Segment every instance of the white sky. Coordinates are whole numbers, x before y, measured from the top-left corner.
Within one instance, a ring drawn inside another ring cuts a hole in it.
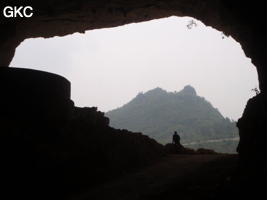
[[[231,38],[222,39],[221,33],[196,21],[198,26],[188,30],[187,25],[191,18],[186,17],[182,18],[173,17],[164,19],[112,28],[89,31],[84,34],[74,34],[69,36],[46,39],[41,38],[25,40],[17,49],[15,56],[10,66],[15,67],[29,68],[51,72],[64,76],[71,82],[71,97],[77,107],[89,107],[96,106],[100,111],[105,112],[122,106],[130,101],[140,92],[144,92],[159,87],[170,92],[179,91],[186,85],[192,85],[196,90],[198,95],[204,97],[226,117],[236,120],[241,117],[248,99],[256,95],[251,89],[259,86],[255,67],[251,63],[250,59],[245,57],[240,45]]]

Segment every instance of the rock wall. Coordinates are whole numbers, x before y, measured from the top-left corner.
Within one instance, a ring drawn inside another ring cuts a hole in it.
[[[237,151],[239,155],[238,172],[236,176],[236,182],[238,183],[239,187],[240,194],[246,195],[250,198],[258,198],[254,195],[257,195],[261,198],[266,195],[266,191],[267,169],[267,155],[266,157],[267,147],[266,143],[267,139],[267,105],[266,98],[263,94],[259,94],[252,98],[248,101],[242,117],[238,120],[237,125],[239,131],[240,137],[240,141],[238,146]]]
[[[240,143],[237,150],[240,155],[240,166],[248,166],[256,172],[258,168],[262,171],[266,170],[266,160],[264,156],[267,151],[264,143],[266,140],[266,118],[265,112],[267,103],[267,44],[266,35],[264,29],[266,14],[264,2],[257,1],[227,0],[172,0],[168,1],[162,0],[137,0],[122,1],[124,0],[100,1],[87,0],[83,1],[69,0],[64,1],[58,0],[51,1],[43,0],[28,1],[24,0],[10,0],[0,2],[1,11],[6,6],[31,5],[34,9],[32,18],[8,18],[0,17],[0,65],[5,66],[9,65],[14,55],[16,47],[27,38],[62,36],[78,32],[82,33],[88,30],[107,27],[114,27],[130,23],[145,21],[172,16],[190,16],[200,20],[205,24],[225,33],[227,35],[231,35],[234,39],[240,43],[246,55],[251,58],[252,62],[256,67],[258,72],[261,94],[249,101],[242,117],[237,124],[240,131]],[[56,152],[61,144],[63,149],[76,148],[83,148],[75,145],[83,141],[76,138],[75,133],[82,127],[87,127],[95,133],[84,121],[84,126],[80,126],[75,125],[76,121],[66,123],[72,127],[64,132],[59,131],[66,128],[56,125],[32,124],[33,122],[22,123],[18,121],[16,125],[14,121],[9,121],[7,112],[1,115],[2,121],[6,123],[4,127],[5,134],[2,135],[9,146],[5,146],[11,154],[16,156],[16,151],[10,147],[22,149],[20,156],[16,158],[22,162],[14,163],[13,170],[17,170],[16,166],[27,160],[31,161],[31,157],[36,158],[29,149],[38,147],[35,146],[40,143],[40,148],[46,148],[45,142],[51,143],[52,146],[47,147],[48,152]],[[64,156],[65,154],[60,151],[58,151],[62,161],[55,165],[54,154],[48,156],[44,153],[43,157],[48,159],[47,163],[53,164],[41,168],[45,170],[49,169],[54,170],[54,165],[60,171],[62,163],[70,158],[75,160],[75,156]],[[12,91],[12,86],[7,83],[1,83],[1,89],[8,91]],[[41,142],[34,143],[36,133],[41,134]],[[30,171],[26,167],[42,166],[34,163],[31,166],[23,165],[22,169]],[[8,101],[8,97],[2,104],[2,109]],[[49,180],[48,183],[53,185],[54,180]],[[49,108],[46,103],[42,103],[45,108]],[[68,135],[71,141],[64,140]],[[81,129],[81,133],[85,134],[85,129]],[[54,137],[63,139],[61,141],[54,139]],[[65,148],[68,144],[72,147]],[[79,129],[74,131],[73,127]],[[78,143],[71,143],[78,140]],[[49,103],[57,102],[53,100]],[[10,162],[16,162],[11,159]],[[25,159],[22,157],[27,155]]]
[[[0,116],[14,120],[27,120],[50,119],[68,119],[73,115],[74,109],[74,104],[70,98],[70,82],[66,79],[58,75],[35,70],[15,68],[0,68],[0,92],[1,90],[0,107],[1,111]]]
[[[97,111],[97,108],[76,108],[70,98],[70,83],[65,78],[49,73],[34,70],[10,68],[0,68],[1,95],[0,104],[1,109],[0,116],[0,138],[2,150],[1,163],[2,170],[1,181],[3,188],[3,196],[8,195],[10,199],[21,199],[22,195],[30,199],[56,199],[87,187],[93,186],[107,180],[121,175],[131,169],[144,164],[149,161],[165,154],[163,146],[140,133],[133,133],[126,130],[116,130],[108,126],[109,119],[104,117],[104,113]]]
[[[165,153],[166,152],[168,154],[220,154],[211,149],[208,149],[200,148],[196,150],[190,148],[186,148],[182,145],[180,146],[180,150],[178,153],[177,149],[176,149],[174,144],[169,143],[164,146]]]
[[[237,148],[237,153],[238,151],[240,157],[239,162],[239,167],[246,169],[255,170],[261,174],[266,171],[267,161],[267,155],[266,157],[267,147],[266,143],[267,139],[267,106],[266,97],[263,96],[263,94],[259,94],[252,98],[248,101],[242,117],[237,121],[237,126],[239,130],[240,140],[239,144]]]
[[[1,181],[4,185],[2,188],[3,196],[7,195],[11,199],[21,199],[22,195],[30,199],[58,199],[64,196],[95,185],[116,177],[123,175],[132,169],[145,164],[149,161],[164,155],[164,148],[154,140],[147,137],[139,133],[133,133],[126,130],[116,130],[106,125],[107,119],[98,115],[101,114],[94,109],[85,108],[85,116],[90,116],[97,120],[80,117],[66,120],[46,120],[33,122],[32,120],[22,122],[15,122],[9,119],[0,119],[4,126],[0,126],[1,137],[0,135],[1,146],[3,150],[1,159],[2,169]],[[77,108],[79,113],[81,113],[82,108]]]

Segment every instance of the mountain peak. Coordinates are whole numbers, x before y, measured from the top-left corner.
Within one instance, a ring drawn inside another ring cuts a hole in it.
[[[153,93],[154,94],[163,94],[168,93],[166,91],[159,87],[156,88],[148,91],[145,93],[149,94]]]
[[[163,144],[170,142],[173,131],[177,131],[185,144],[197,141],[203,141],[216,139],[233,138],[238,136],[236,124],[229,121],[229,119],[225,119],[218,110],[213,107],[211,103],[207,101],[204,97],[198,97],[195,90],[192,86],[188,85],[178,92],[168,92],[160,88],[156,88],[145,93],[140,93],[138,96],[122,107],[106,113],[106,117],[110,118],[110,126],[119,129],[126,129],[135,132],[140,132],[152,138],[157,140]]]
[[[183,90],[180,92],[186,93],[184,94],[197,95],[196,91],[192,86],[188,85],[186,86],[185,86]]]

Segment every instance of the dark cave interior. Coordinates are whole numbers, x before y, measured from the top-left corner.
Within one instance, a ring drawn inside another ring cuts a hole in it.
[[[117,0],[107,1],[94,1],[90,0],[78,1],[71,0],[63,1],[59,0],[51,1],[38,0],[34,1],[19,0],[12,0],[8,2],[1,2],[1,9],[6,6],[29,5],[33,7],[33,16],[29,18],[0,18],[0,67],[0,71],[1,103],[2,111],[0,117],[3,124],[1,128],[2,145],[5,149],[3,159],[5,175],[4,180],[8,190],[16,190],[28,180],[37,192],[44,192],[39,186],[53,190],[61,190],[66,187],[78,188],[85,184],[90,185],[86,180],[90,179],[96,181],[118,173],[120,169],[129,167],[134,163],[140,163],[165,154],[162,146],[141,134],[133,134],[124,130],[114,130],[108,126],[109,120],[93,108],[83,109],[75,108],[70,98],[70,83],[62,77],[48,73],[29,70],[25,70],[8,67],[15,53],[16,47],[27,38],[63,36],[79,32],[107,27],[114,27],[135,22],[140,22],[172,16],[190,16],[202,21],[203,23],[231,36],[240,43],[245,54],[250,58],[257,69],[261,93],[249,100],[242,116],[238,121],[237,126],[239,128],[240,142],[237,149],[239,156],[238,168],[240,172],[246,171],[243,180],[259,182],[266,179],[266,137],[267,81],[266,36],[263,31],[266,14],[263,3],[253,1],[207,0],[174,0],[166,1],[162,0],[128,1]],[[104,141],[112,141],[105,148],[110,149],[109,154],[105,154],[101,146],[99,134],[104,135]],[[106,169],[104,163],[109,163],[110,167],[100,178],[95,176]],[[20,190],[21,194],[27,195],[27,190]],[[71,184],[65,180],[72,180]],[[58,187],[59,183],[65,186]],[[99,156],[95,156],[96,151]]]

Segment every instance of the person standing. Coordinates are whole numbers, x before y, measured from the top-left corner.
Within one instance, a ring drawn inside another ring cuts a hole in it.
[[[177,153],[180,153],[180,137],[177,133],[177,131],[174,131],[173,139],[172,143],[176,144],[175,145],[175,147],[177,151]]]

